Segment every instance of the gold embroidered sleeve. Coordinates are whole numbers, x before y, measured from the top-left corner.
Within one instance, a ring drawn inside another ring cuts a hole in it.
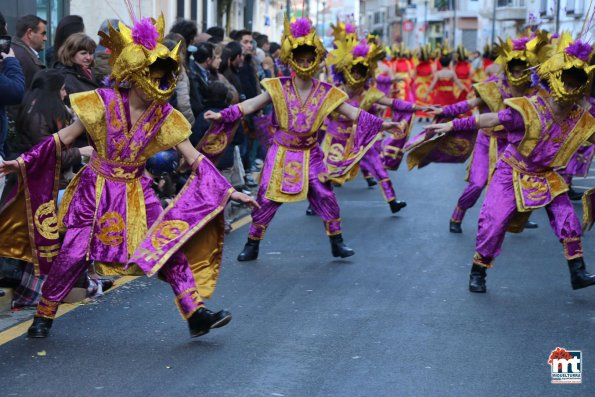
[[[360,106],[361,109],[367,111],[372,107],[372,105],[379,101],[382,98],[386,96],[385,94],[376,88],[372,87],[367,91],[365,96]]]
[[[523,118],[525,129],[525,134],[522,140],[518,146],[519,153],[527,157],[533,150],[539,141],[542,129],[541,120],[536,110],[527,97],[517,97],[515,98],[511,98],[504,100],[504,104],[520,113]]]
[[[261,80],[261,84],[271,97],[272,102],[274,107],[278,123],[280,127],[284,129],[288,129],[289,119],[287,106],[283,89],[281,82],[279,78],[270,78]]]
[[[504,104],[500,90],[495,82],[485,82],[474,84],[473,86],[479,97],[485,102],[492,112],[497,112],[504,109]]]
[[[94,142],[98,151],[100,156],[105,156],[106,138],[105,105],[99,95],[96,91],[87,91],[70,95],[70,101],[72,108],[84,126],[86,131]]]
[[[149,158],[158,152],[172,148],[187,139],[191,134],[191,126],[185,118],[179,111],[174,109],[166,118],[155,137],[143,152],[143,157],[148,159]]]

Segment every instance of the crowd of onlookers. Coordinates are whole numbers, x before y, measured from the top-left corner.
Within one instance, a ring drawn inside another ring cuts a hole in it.
[[[88,35],[83,19],[75,15],[66,16],[59,23],[55,32],[53,45],[47,42],[47,22],[35,15],[27,15],[18,19],[15,26],[11,27],[12,39],[10,48],[0,54],[0,156],[4,159],[14,159],[47,137],[72,122],[73,114],[69,106],[68,95],[109,85],[109,51]],[[172,49],[180,42],[181,68],[175,92],[169,103],[180,111],[192,126],[191,142],[196,145],[209,127],[203,116],[207,110],[218,111],[230,105],[258,95],[261,90],[259,82],[263,78],[288,75],[289,71],[278,63],[280,45],[269,41],[266,35],[246,30],[233,31],[226,37],[224,28],[215,26],[200,33],[195,22],[190,20],[179,20],[173,25],[164,39],[164,45]],[[261,147],[254,116],[243,119],[231,144],[217,163],[218,168],[237,190],[250,194],[257,185],[251,174],[262,167],[265,149]],[[37,305],[43,279],[34,275],[32,265],[0,257],[0,297],[3,293],[2,286],[14,288],[12,304],[14,308]],[[177,191],[183,178],[173,172],[173,176],[162,163],[173,160],[164,155],[148,162],[147,169],[155,178],[155,188],[165,204]],[[90,144],[83,138],[62,154],[62,170],[59,188],[63,190],[93,151]],[[112,285],[112,281],[95,275],[91,266],[87,274],[76,286],[87,296],[97,296]],[[109,24],[117,28],[119,20],[111,19],[103,22],[99,30],[108,33]],[[0,35],[8,35],[8,29],[4,17],[0,13]],[[232,208],[228,207],[225,212],[227,231],[230,227]]]

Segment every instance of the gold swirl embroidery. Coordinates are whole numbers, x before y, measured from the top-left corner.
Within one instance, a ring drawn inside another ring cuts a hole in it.
[[[335,163],[340,161],[344,158],[345,152],[345,147],[339,143],[335,143],[330,146],[328,153],[328,160]]]
[[[125,172],[124,168],[119,167],[113,169],[112,177],[116,178],[127,179],[134,179],[138,176],[133,172]]]
[[[142,142],[140,142],[134,141],[130,143],[130,153],[128,156],[128,161],[132,161],[136,160],[138,153],[142,148]]]
[[[110,116],[110,124],[111,128],[119,132],[122,128],[122,124],[120,120],[116,111],[116,101],[113,99],[109,101],[108,109]]]
[[[58,226],[56,210],[56,206],[54,200],[51,200],[39,206],[35,213],[34,221],[36,228],[40,235],[49,240],[53,240],[58,239]]]
[[[547,185],[542,179],[533,177],[525,174],[521,176],[521,181],[522,189],[529,191],[527,195],[528,198],[534,201],[542,200],[546,197],[549,190]]]
[[[224,150],[227,145],[228,140],[226,133],[220,134],[210,134],[207,138],[205,143],[202,148],[205,153],[214,154],[220,153]]]
[[[449,138],[445,144],[439,149],[443,152],[453,156],[461,156],[469,152],[471,147],[469,141],[463,138]]]
[[[284,168],[283,177],[284,180],[290,183],[295,184],[299,183],[301,179],[302,169],[302,164],[296,161],[292,161],[287,163]]]
[[[94,235],[105,245],[114,246],[121,245],[124,239],[123,234],[125,227],[122,216],[116,212],[107,212],[98,221],[99,232]]]
[[[189,224],[187,222],[179,220],[162,221],[155,229],[151,236],[151,241],[152,245],[155,249],[159,250],[166,245],[182,236],[189,228]]]

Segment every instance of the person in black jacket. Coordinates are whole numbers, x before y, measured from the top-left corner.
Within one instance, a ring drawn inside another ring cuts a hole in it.
[[[93,77],[93,61],[96,44],[90,37],[83,33],[75,33],[67,38],[63,45],[59,48],[55,68],[61,72],[65,78],[65,86],[67,94],[71,94],[86,91],[94,90],[100,87]]]
[[[196,46],[196,50],[193,54],[193,59],[189,60],[189,68],[188,68],[190,83],[190,103],[195,117],[204,110],[204,102],[207,96],[206,93],[210,78],[209,68],[213,59],[213,54],[214,46],[210,43],[201,43]]]

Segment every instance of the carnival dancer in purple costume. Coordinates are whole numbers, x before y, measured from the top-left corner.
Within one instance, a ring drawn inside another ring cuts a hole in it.
[[[570,272],[572,289],[580,289],[595,284],[595,276],[587,273],[583,257],[581,225],[567,194],[568,186],[555,169],[566,165],[574,153],[585,142],[595,143],[595,119],[582,107],[578,105],[592,82],[594,66],[589,66],[589,60],[595,50],[590,44],[573,40],[569,33],[562,33],[556,44],[556,51],[536,70],[539,78],[547,81],[552,94],[505,99],[507,108],[497,113],[489,113],[427,127],[437,133],[446,133],[452,130],[472,130],[502,125],[509,143],[498,161],[479,215],[479,225],[469,285],[470,292],[486,292],[486,269],[492,267],[492,262],[499,254],[508,227],[523,225],[527,216],[533,209],[545,207],[553,230],[563,245]]]
[[[407,112],[410,116],[418,109],[415,104],[397,99],[391,100],[376,88],[368,87],[367,84],[374,75],[378,60],[383,58],[384,54],[382,49],[378,44],[375,36],[368,36],[368,40],[358,41],[357,35],[351,25],[341,23],[336,26],[333,33],[335,49],[330,52],[326,63],[331,67],[336,85],[347,93],[349,97],[346,103],[376,115],[378,104],[390,107],[393,114]],[[322,144],[322,148],[325,154],[325,162],[330,172],[337,165],[342,166],[344,156],[350,152],[354,133],[352,120],[334,111],[326,122],[326,134]],[[390,178],[380,158],[380,154],[376,148],[378,141],[362,158],[358,166],[352,168],[350,172],[332,181],[341,184],[356,177],[360,168],[368,173],[379,181],[385,198],[390,207],[391,212],[396,213],[407,204],[403,201],[398,201]],[[406,121],[401,127],[403,131],[407,129]]]
[[[506,42],[500,44],[497,48],[499,56],[496,62],[504,68],[504,74],[493,77],[484,82],[478,83],[473,86],[477,94],[475,98],[437,109],[431,113],[445,117],[455,117],[468,112],[475,107],[479,107],[480,113],[497,112],[505,108],[504,100],[512,97],[533,96],[540,88],[531,86],[531,69],[541,63],[549,50],[548,39],[546,33],[539,33],[533,37],[522,37],[513,41],[509,38]],[[449,229],[451,233],[462,233],[461,224],[467,210],[474,206],[488,182],[492,174],[497,160],[507,145],[506,136],[501,131],[503,127],[499,126],[494,129],[480,129],[475,143],[468,174],[468,183],[458,201],[450,220]],[[533,228],[538,227],[534,222],[528,222],[525,228]]]
[[[349,257],[355,252],[343,242],[339,207],[330,181],[341,176],[355,166],[375,140],[382,128],[397,129],[396,124],[378,118],[345,103],[348,95],[329,84],[313,79],[312,75],[317,72],[326,52],[309,19],[301,18],[291,23],[286,18],[280,59],[295,71],[297,76],[268,79],[261,81],[266,92],[256,97],[218,113],[206,113],[204,118],[230,125],[238,119],[262,108],[272,101],[274,108],[273,123],[275,130],[262,170],[257,200],[261,207],[252,212],[252,221],[246,245],[238,257],[238,261],[248,261],[257,259],[260,241],[279,207],[284,203],[308,200],[318,215],[322,218],[331,243],[332,255],[336,257]],[[325,118],[335,110],[357,123],[357,130],[349,156],[331,172],[325,166],[323,153],[319,146],[317,134]]]
[[[229,323],[232,314],[224,310],[214,313],[204,307],[203,298],[211,295],[215,287],[222,255],[223,233],[222,210],[230,198],[258,207],[247,195],[236,192],[209,162],[189,142],[190,126],[181,114],[166,102],[174,91],[178,70],[178,46],[171,52],[162,44],[164,23],[163,15],[156,21],[147,17],[138,22],[133,16],[134,25],[132,29],[121,23],[117,29],[109,25],[109,35],[100,32],[100,43],[111,50],[113,87],[71,95],[70,100],[78,119],[16,160],[0,163],[0,174],[19,172],[19,184],[0,212],[0,248],[11,256],[31,259],[39,272],[48,274],[33,323],[27,333],[34,338],[47,337],[60,304],[90,261],[108,268],[159,276],[171,285],[182,317],[187,320],[192,338]],[[187,184],[164,212],[151,187],[152,180],[144,174],[145,162],[156,153],[176,146],[193,171]],[[90,161],[69,184],[57,215],[55,205],[62,147],[68,147],[85,131],[94,149]],[[66,233],[59,239],[59,230]]]

